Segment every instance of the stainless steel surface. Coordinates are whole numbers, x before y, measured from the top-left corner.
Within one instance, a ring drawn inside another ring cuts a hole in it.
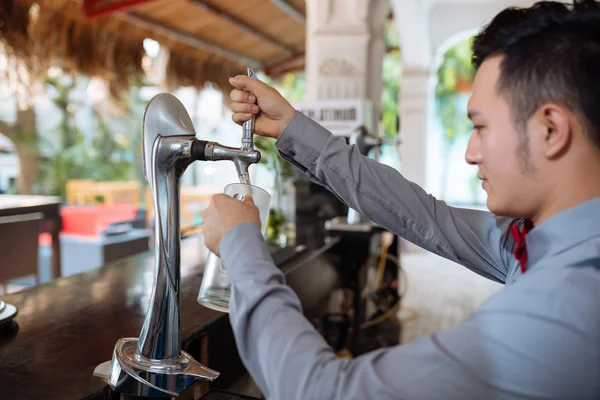
[[[179,357],[181,350],[179,331],[180,228],[179,195],[180,179],[188,165],[194,161],[191,155],[191,146],[195,139],[195,133],[190,117],[182,104],[171,94],[159,94],[150,101],[145,112],[143,126],[143,153],[144,171],[154,203],[155,229],[154,239],[155,257],[155,269],[153,295],[139,339],[137,354],[145,358],[159,360],[171,360]]]
[[[187,353],[182,351],[178,359],[168,360],[151,360],[141,357],[137,354],[138,338],[123,338],[117,342],[111,363],[108,381],[111,387],[119,392],[137,396],[158,397],[177,396],[184,391],[192,384],[199,379],[205,379],[212,381],[218,377],[219,373],[198,363]]]
[[[228,160],[233,161],[241,183],[250,184],[249,171],[249,165],[260,162],[261,155],[259,151],[253,148],[249,149],[235,148],[226,146],[213,142],[208,142],[205,148],[205,156],[206,160],[211,161]]]
[[[125,338],[118,341],[113,352],[108,381],[112,389],[127,395],[162,397],[176,396],[198,379],[213,380],[220,374],[203,366],[181,350],[179,297],[180,277],[180,200],[179,191],[181,178],[187,167],[196,160],[214,161],[223,160],[233,161],[241,181],[245,183],[249,182],[248,167],[260,161],[260,153],[253,147],[251,127],[244,131],[241,148],[223,146],[217,143],[198,140],[190,116],[179,100],[170,94],[162,93],[151,99],[145,110],[142,133],[143,139],[143,163],[144,175],[153,198],[155,231],[154,235],[155,265],[153,288],[150,303],[139,338]]]
[[[224,146],[214,142],[208,142],[205,147],[204,154],[204,159],[208,161],[230,160],[234,163],[239,179],[240,183],[250,184],[249,166],[260,161],[261,155],[259,151],[254,149],[253,134],[254,136],[255,116],[248,121],[242,124],[242,132],[241,147],[239,148]],[[247,70],[248,76],[257,79],[256,74],[249,67]]]
[[[243,123],[242,128],[241,148],[234,148],[223,146],[213,142],[209,142],[205,149],[205,158],[212,161],[223,160],[229,160],[233,161],[237,171],[240,183],[250,184],[249,165],[260,162],[260,152],[254,149],[254,144],[253,139],[255,123],[254,115],[250,120]],[[254,79],[258,78],[252,69],[248,68],[247,71],[248,76]]]
[[[115,390],[124,394],[163,397],[177,395],[199,378],[212,380],[219,376],[217,372],[204,367],[181,350],[179,297],[180,277],[180,218],[179,190],[181,178],[186,169],[194,160],[191,147],[197,141],[191,120],[181,101],[169,94],[159,94],[150,101],[146,108],[143,123],[143,163],[144,173],[154,202],[155,230],[155,266],[153,288],[149,307],[138,339],[120,339],[115,346],[110,369],[109,384]]]
[[[254,148],[253,137],[255,126],[255,121],[256,117],[253,115],[251,119],[243,123],[242,128],[242,149],[248,150]],[[248,68],[247,73],[249,77],[256,80],[258,78],[252,69]]]

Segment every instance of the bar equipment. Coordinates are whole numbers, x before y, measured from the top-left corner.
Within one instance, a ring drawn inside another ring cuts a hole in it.
[[[208,308],[223,312],[229,312],[230,286],[230,282],[227,271],[223,266],[219,257],[210,251],[207,259],[203,278],[197,299],[198,303]],[[255,204],[259,210],[261,225],[261,233],[265,236],[271,197],[268,192],[256,186],[242,183],[237,183],[226,186],[223,193],[240,200],[246,195],[252,195]]]
[[[139,338],[122,338],[117,341],[111,361],[100,365],[94,373],[106,379],[113,390],[126,395],[153,397],[168,397],[177,396],[199,379],[215,380],[220,374],[202,365],[181,349],[179,297],[180,273],[180,181],[187,167],[194,161],[213,161],[228,160],[233,162],[241,182],[249,184],[249,166],[260,161],[260,153],[253,145],[253,121],[244,124],[240,148],[224,146],[218,143],[196,139],[192,121],[185,108],[177,98],[170,94],[162,93],[151,99],[146,108],[143,121],[143,163],[144,175],[153,198],[155,221],[155,267],[153,288],[149,306]],[[255,77],[255,73],[248,68],[248,75]]]

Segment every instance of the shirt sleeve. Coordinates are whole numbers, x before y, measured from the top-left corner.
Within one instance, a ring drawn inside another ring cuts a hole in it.
[[[244,364],[267,399],[305,400],[426,399],[430,400],[465,399],[554,399],[597,398],[596,378],[598,371],[596,353],[589,351],[592,342],[583,334],[565,324],[529,309],[520,310],[512,308],[514,294],[498,294],[490,310],[484,307],[467,322],[429,337],[417,340],[405,345],[374,351],[351,360],[337,358],[325,341],[303,315],[300,302],[293,290],[285,284],[284,275],[272,262],[259,228],[253,222],[236,226],[224,236],[220,246],[221,257],[232,281],[232,296],[230,302],[230,318],[239,353]],[[548,304],[550,299],[556,299],[555,291],[547,291],[538,304]],[[526,289],[527,297],[531,299],[531,291]]]
[[[425,249],[463,265],[481,275],[499,282],[505,282],[511,263],[510,252],[515,241],[507,234],[511,220],[483,211],[451,207],[430,195],[417,185],[407,180],[395,169],[360,154],[358,147],[348,145],[343,137],[335,136],[311,119],[297,111],[295,116],[275,144],[283,158],[301,170],[314,182],[327,188],[349,206],[379,225]]]

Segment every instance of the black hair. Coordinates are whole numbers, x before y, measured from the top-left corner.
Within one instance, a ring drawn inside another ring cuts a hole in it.
[[[497,15],[473,41],[473,65],[477,70],[487,57],[497,55],[503,55],[497,93],[505,96],[511,107],[512,116],[517,127],[523,131],[527,122],[537,109],[546,103],[553,102],[562,105],[578,116],[591,140],[600,148],[600,3],[594,0],[576,0],[573,5],[550,1],[539,2],[528,8],[508,8]]]

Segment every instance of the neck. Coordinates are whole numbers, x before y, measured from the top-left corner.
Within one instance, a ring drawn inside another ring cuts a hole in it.
[[[547,219],[560,212],[591,200],[600,196],[600,156],[595,154],[591,157],[582,157],[575,161],[564,163],[564,167],[557,168],[548,178],[552,186],[546,193],[543,206],[539,208],[540,212],[536,213],[531,219],[534,225],[538,225]]]

